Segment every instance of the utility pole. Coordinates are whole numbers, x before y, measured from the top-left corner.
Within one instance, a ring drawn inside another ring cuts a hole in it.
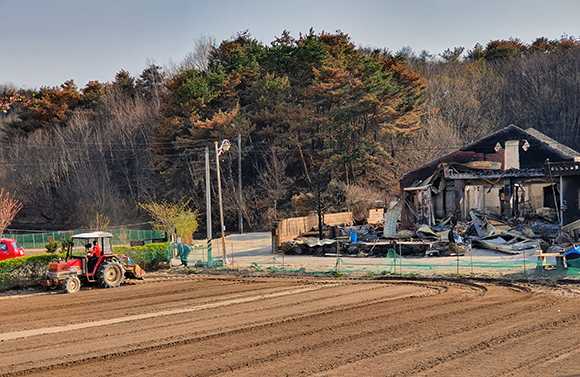
[[[212,239],[212,231],[211,208],[211,202],[210,181],[210,177],[209,154],[209,150],[206,146],[205,151],[205,162],[206,196],[206,219],[207,225],[206,223],[207,233],[207,239],[210,240]]]
[[[239,196],[239,230],[240,234],[243,234],[243,225],[242,196],[242,169],[241,146],[241,134],[238,134],[238,174]]]

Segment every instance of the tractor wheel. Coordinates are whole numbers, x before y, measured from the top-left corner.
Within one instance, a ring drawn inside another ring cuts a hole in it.
[[[104,263],[99,269],[97,276],[97,280],[103,287],[108,288],[113,288],[117,287],[121,285],[123,281],[125,272],[123,267],[119,261],[113,260],[109,260]]]
[[[70,276],[64,281],[63,285],[65,292],[70,293],[74,293],[78,292],[81,286],[81,283],[78,277],[74,276]]]

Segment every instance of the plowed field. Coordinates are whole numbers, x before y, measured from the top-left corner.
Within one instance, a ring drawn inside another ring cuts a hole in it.
[[[209,277],[190,276],[151,280],[114,289],[84,289],[73,295],[59,293],[0,298],[0,376],[26,375],[37,376],[320,376],[580,376],[580,300],[574,290],[563,287],[547,288],[486,283],[421,282],[386,280],[354,280],[299,278],[247,278],[231,276]]]

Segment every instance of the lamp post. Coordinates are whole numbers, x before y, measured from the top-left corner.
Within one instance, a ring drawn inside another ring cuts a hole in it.
[[[216,154],[216,166],[217,172],[218,190],[219,204],[220,210],[221,236],[223,256],[223,263],[226,264],[228,263],[226,254],[225,243],[225,230],[223,214],[223,208],[221,188],[221,177],[220,170],[219,157],[223,151],[227,151],[230,149],[231,143],[226,139],[222,141],[221,145],[218,149],[218,141],[214,142],[215,146]]]

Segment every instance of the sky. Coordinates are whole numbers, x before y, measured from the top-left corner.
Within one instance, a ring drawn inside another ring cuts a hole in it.
[[[137,77],[150,62],[162,66],[180,62],[193,48],[194,41],[203,36],[211,36],[219,42],[247,29],[253,37],[267,45],[286,29],[295,37],[313,28],[316,33],[341,31],[348,34],[357,46],[387,48],[394,53],[407,45],[419,54],[424,49],[436,56],[448,48],[462,46],[471,50],[477,42],[485,45],[491,40],[517,38],[528,44],[539,37],[557,39],[564,35],[580,37],[580,0],[333,0],[289,0],[283,1],[251,0],[242,1],[230,0],[156,0],[0,0],[0,23],[2,34],[0,41],[0,84],[10,84],[29,89],[57,86],[72,78],[81,89],[90,81],[113,81],[116,73],[123,69]]]

